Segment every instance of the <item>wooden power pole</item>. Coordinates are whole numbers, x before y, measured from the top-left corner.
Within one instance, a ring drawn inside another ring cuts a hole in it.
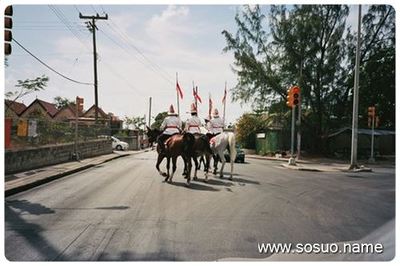
[[[93,36],[93,48],[94,68],[94,79],[95,99],[95,122],[97,125],[98,121],[98,89],[97,68],[97,60],[96,41],[96,30],[98,30],[96,23],[95,25],[96,20],[107,20],[109,15],[105,14],[105,16],[99,16],[99,14],[96,14],[96,16],[83,16],[80,12],[79,14],[79,18],[82,19],[89,19],[88,25],[90,26],[89,30],[92,32]]]

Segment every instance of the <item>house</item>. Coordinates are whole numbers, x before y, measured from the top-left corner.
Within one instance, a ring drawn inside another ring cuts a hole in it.
[[[338,156],[349,157],[351,152],[352,130],[350,127],[345,127],[334,132],[328,135],[327,138],[328,149],[331,154]],[[374,129],[374,153],[378,155],[395,155],[395,131],[388,130]],[[371,148],[372,129],[358,129],[358,153],[360,157],[368,158],[370,154]]]
[[[42,100],[36,99],[28,106],[25,109],[19,116],[21,118],[45,118],[49,120],[53,120],[53,118],[58,111],[59,111],[54,104]]]
[[[12,118],[18,118],[22,112],[26,109],[26,105],[22,103],[14,101],[9,100],[5,100],[5,117]]]
[[[76,107],[74,104],[70,104],[63,107],[57,112],[53,118],[54,120],[59,121],[69,121],[73,119],[76,119]],[[83,113],[78,111],[78,117],[80,117],[84,114]]]
[[[109,125],[110,123],[110,116],[105,113],[100,107],[97,107],[97,109],[98,121],[103,124]],[[95,123],[95,116],[96,106],[94,105],[92,105],[83,115],[84,118],[87,118],[86,122],[87,121],[92,121],[92,123]]]

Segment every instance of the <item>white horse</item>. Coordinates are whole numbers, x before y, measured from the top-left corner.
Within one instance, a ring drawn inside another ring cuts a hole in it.
[[[230,155],[230,161],[231,167],[230,176],[230,180],[232,180],[233,171],[234,163],[236,156],[236,143],[235,136],[233,132],[223,132],[218,135],[214,137],[210,140],[210,147],[214,154],[218,155],[222,163],[220,171],[220,178],[224,177],[223,176],[223,172],[224,166],[226,162],[224,154],[225,149],[229,149]]]

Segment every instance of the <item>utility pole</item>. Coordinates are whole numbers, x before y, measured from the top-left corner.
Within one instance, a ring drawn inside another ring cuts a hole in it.
[[[357,43],[356,52],[356,56],[355,73],[354,80],[353,103],[353,108],[352,135],[351,158],[351,163],[349,168],[350,170],[360,168],[357,164],[357,151],[358,129],[358,115],[359,93],[359,75],[360,53],[360,43],[361,21],[361,5],[359,5],[358,24]]]
[[[99,14],[96,14],[96,16],[83,16],[80,12],[79,14],[79,18],[82,19],[87,19],[92,20],[88,22],[88,25],[92,28],[89,28],[93,35],[93,49],[94,69],[94,79],[95,99],[95,122],[97,125],[98,121],[98,88],[97,69],[97,61],[96,40],[96,30],[98,30],[96,23],[95,25],[96,20],[107,20],[108,18],[108,14],[105,14],[105,16],[99,16]]]
[[[152,101],[152,97],[149,97],[149,114],[148,123],[148,127],[151,127],[151,113]]]
[[[302,103],[301,97],[301,93],[299,93],[299,97],[298,112],[298,117],[297,124],[298,128],[297,133],[297,155],[296,159],[299,160],[300,160],[301,150],[301,101]],[[300,65],[300,72],[298,85],[301,87],[302,87],[302,65],[303,63],[301,58]]]

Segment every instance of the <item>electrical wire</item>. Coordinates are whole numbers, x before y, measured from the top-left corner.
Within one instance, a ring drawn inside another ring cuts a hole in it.
[[[42,64],[55,73],[68,80],[75,83],[85,85],[95,85],[92,83],[90,83],[78,81],[68,77],[57,71],[53,68],[44,62],[36,56],[21,44],[14,38],[12,38],[13,41],[25,51]]]

